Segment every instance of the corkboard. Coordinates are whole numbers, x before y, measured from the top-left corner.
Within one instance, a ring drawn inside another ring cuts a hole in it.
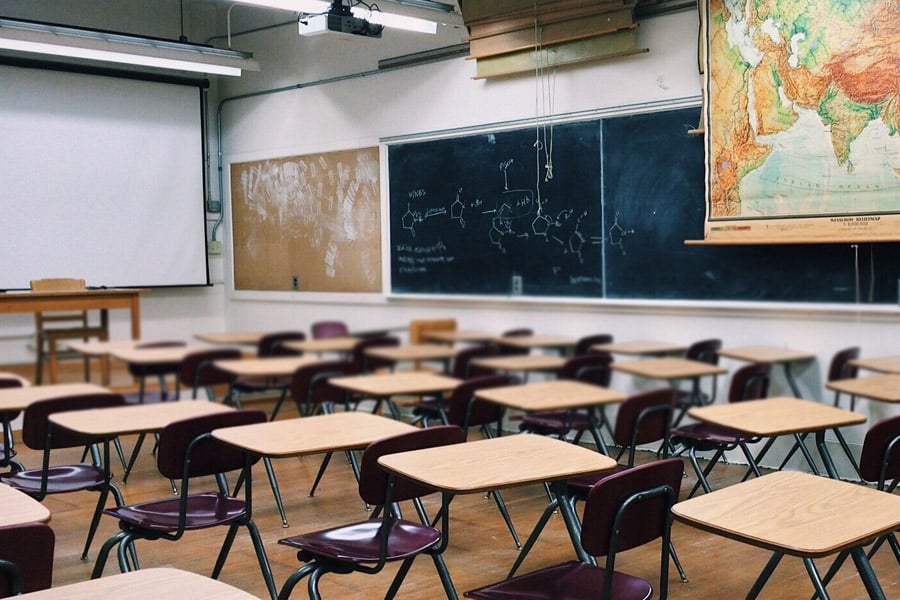
[[[231,164],[231,180],[235,288],[239,290],[305,291],[320,292],[380,292],[382,288],[380,184],[378,148],[366,148]]]

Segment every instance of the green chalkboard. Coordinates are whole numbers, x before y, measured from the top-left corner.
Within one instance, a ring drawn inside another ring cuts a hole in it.
[[[522,295],[626,299],[725,300],[847,303],[857,302],[897,303],[900,277],[900,244],[849,245],[709,246],[684,245],[685,240],[702,240],[705,211],[704,150],[702,137],[687,133],[699,122],[699,107],[604,118],[555,126],[553,130],[529,128],[448,139],[392,145],[388,148],[392,292],[402,294],[433,294]],[[552,143],[552,179],[545,178],[550,139]]]

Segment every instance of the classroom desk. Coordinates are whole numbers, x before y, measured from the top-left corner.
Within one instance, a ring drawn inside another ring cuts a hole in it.
[[[101,383],[107,387],[110,382],[109,356],[115,351],[132,349],[141,342],[138,340],[126,340],[104,341],[90,340],[88,341],[72,341],[67,343],[66,347],[72,351],[90,358],[97,358],[101,360]]]
[[[849,550],[871,598],[884,599],[884,595],[862,547],[877,537],[900,528],[900,497],[863,486],[798,472],[782,471],[737,484],[675,504],[672,509],[675,519],[704,531],[772,551],[773,555],[747,595],[748,600],[756,598],[785,554],[802,558],[820,598],[827,600],[828,596],[812,560]]]
[[[0,527],[37,522],[46,522],[50,520],[50,513],[48,508],[30,496],[5,484],[0,484],[0,506],[4,507],[0,513]]]
[[[595,350],[608,352],[612,354],[620,354],[632,356],[658,356],[670,354],[679,354],[687,351],[687,346],[682,344],[676,344],[665,342],[646,340],[633,340],[635,341],[617,342],[593,345],[590,349]]]
[[[441,394],[454,390],[459,384],[461,380],[424,371],[401,372],[337,377],[329,378],[329,384],[349,392],[376,399],[377,402],[373,412],[377,412],[381,402],[385,400],[392,415],[396,419],[400,418],[399,410],[391,400],[393,396],[405,395],[416,396],[432,394]]]
[[[557,371],[563,367],[566,359],[558,355],[532,354],[525,355],[515,355],[473,358],[470,364],[475,366],[500,372],[508,372]]]
[[[549,349],[561,352],[573,349],[577,345],[577,340],[569,337],[555,335],[533,334],[535,335],[515,336],[494,336],[493,342],[504,346],[508,346],[523,349]]]
[[[816,358],[815,353],[764,345],[754,345],[732,348],[726,348],[719,351],[719,356],[754,363],[781,364],[785,377],[794,396],[800,399],[801,395],[791,369],[793,363],[810,361]]]
[[[475,394],[476,398],[525,412],[542,412],[587,409],[592,433],[598,448],[605,454],[609,454],[608,449],[599,431],[600,423],[596,413],[596,408],[623,402],[627,396],[623,393],[595,385],[572,380],[553,380],[520,385],[506,386],[477,390]]]
[[[422,337],[432,342],[447,344],[463,343],[476,344],[488,343],[496,339],[496,334],[482,331],[470,330],[427,330],[422,333]]]
[[[456,355],[456,350],[451,346],[440,344],[412,344],[400,346],[377,346],[364,350],[367,356],[399,363],[406,362],[436,361],[442,363],[444,373],[448,370],[449,363]]]
[[[750,400],[725,404],[690,408],[687,415],[699,421],[736,430],[749,435],[768,439],[765,445],[755,458],[751,466],[758,476],[758,463],[766,454],[777,437],[791,434],[813,472],[818,475],[819,471],[811,455],[803,443],[802,434],[814,433],[821,458],[830,477],[835,479],[839,477],[825,442],[825,432],[831,429],[839,439],[852,464],[856,465],[839,429],[843,427],[865,423],[866,417],[860,414],[812,401],[788,397],[773,397],[759,400]]]
[[[259,342],[266,332],[239,331],[238,332],[199,333],[194,336],[197,340],[207,343],[218,345],[237,345],[256,346]]]
[[[316,353],[320,354],[325,353],[333,353],[344,354],[352,352],[357,343],[363,338],[352,336],[339,336],[335,337],[302,340],[284,341],[281,345],[286,348],[303,352]]]
[[[887,403],[900,403],[900,374],[885,374],[872,376],[832,381],[826,383],[826,388],[839,392]]]
[[[424,485],[442,493],[442,510],[449,510],[449,503],[455,495],[481,493],[526,485],[550,483],[554,494],[559,500],[559,508],[576,552],[580,558],[587,560],[580,543],[580,525],[571,504],[566,498],[566,480],[615,468],[615,461],[607,456],[583,447],[548,437],[524,434],[511,436],[505,436],[382,456],[378,462],[386,470]]]
[[[300,355],[301,356],[280,356],[236,359],[217,360],[212,363],[217,368],[229,374],[231,378],[228,391],[224,399],[225,404],[233,404],[241,408],[240,400],[235,396],[234,391],[235,384],[239,382],[241,378],[265,379],[270,378],[290,378],[298,368],[321,362],[321,359],[313,357]]]
[[[133,288],[135,289],[98,289],[58,292],[9,292],[0,294],[0,314],[27,313],[61,311],[100,310],[103,327],[108,327],[108,309],[126,309],[130,311],[132,339],[140,339],[140,295],[149,290]]]
[[[173,568],[149,568],[79,582],[18,596],[27,600],[57,600],[62,597],[71,600],[93,600],[99,598],[126,598],[130,600],[156,600],[160,598],[204,599],[229,600],[258,600],[257,597],[225,583],[197,574]]]
[[[900,356],[887,356],[889,357],[867,358],[853,359],[848,363],[856,368],[889,374],[900,374]]]

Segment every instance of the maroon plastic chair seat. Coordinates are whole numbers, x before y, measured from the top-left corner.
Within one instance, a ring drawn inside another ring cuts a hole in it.
[[[311,329],[312,338],[317,339],[339,337],[345,337],[349,335],[349,331],[347,325],[341,321],[319,321],[312,324]]]
[[[90,545],[99,523],[100,511],[105,505],[108,494],[112,491],[117,507],[125,503],[118,488],[110,482],[111,475],[108,469],[108,455],[103,461],[103,466],[82,463],[62,465],[52,465],[52,450],[88,447],[105,441],[100,439],[82,435],[60,428],[51,428],[47,417],[56,412],[122,406],[126,403],[122,395],[110,393],[99,393],[63,397],[35,402],[24,411],[22,435],[23,442],[28,448],[43,451],[42,463],[48,467],[0,474],[0,481],[41,501],[49,495],[86,491],[98,492],[97,508],[89,528],[82,556],[86,558]]]
[[[179,497],[140,503],[103,511],[105,515],[118,518],[120,531],[106,540],[99,553],[91,577],[96,578],[102,576],[109,553],[114,547],[119,546],[118,561],[122,573],[138,568],[135,540],[159,540],[178,541],[186,531],[222,526],[229,527],[211,575],[215,579],[219,577],[238,529],[245,526],[250,535],[268,590],[275,597],[275,588],[259,531],[252,519],[252,511],[249,498],[242,499],[229,494],[224,481],[224,473],[243,469],[258,461],[258,457],[247,459],[239,449],[217,441],[209,435],[213,429],[260,423],[267,421],[264,412],[247,410],[218,413],[186,419],[169,424],[160,432],[156,467],[164,478],[180,480]],[[193,478],[215,476],[219,489],[211,492],[191,493],[190,488]]]
[[[576,561],[566,562],[466,592],[466,597],[482,600],[540,599],[553,600],[580,600],[599,598],[606,600],[645,600],[653,596],[653,588],[650,582],[615,570],[616,554],[662,538],[659,580],[659,597],[663,600],[667,597],[668,549],[670,545],[670,508],[677,500],[684,465],[680,459],[668,459],[634,467],[606,477],[594,485],[587,495],[581,533],[581,545],[590,556],[607,557],[603,567]]]
[[[0,598],[14,596],[20,593],[26,593],[51,588],[55,542],[55,534],[48,524],[40,523],[29,523],[18,525],[0,527]]]
[[[278,598],[288,598],[299,581],[308,576],[308,592],[311,599],[319,599],[318,580],[326,573],[346,574],[353,572],[372,574],[380,572],[388,562],[404,561],[385,598],[393,598],[413,560],[421,554],[431,555],[443,582],[450,581],[441,554],[447,544],[441,530],[426,523],[420,523],[403,519],[395,513],[395,503],[413,501],[421,512],[420,496],[431,494],[433,490],[409,480],[392,477],[378,465],[378,459],[387,454],[464,442],[463,430],[455,426],[439,426],[390,437],[374,442],[367,447],[363,455],[358,490],[363,501],[380,509],[368,520],[330,528],[282,539],[277,543],[296,549],[298,559],[305,564],[288,577],[279,594]],[[443,528],[448,518],[445,510],[442,518]]]

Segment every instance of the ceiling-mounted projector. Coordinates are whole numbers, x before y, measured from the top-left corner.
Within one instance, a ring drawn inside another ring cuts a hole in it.
[[[318,35],[330,32],[343,33],[375,38],[381,38],[384,25],[372,23],[362,18],[354,16],[348,7],[343,6],[341,0],[335,0],[327,12],[315,15],[301,16],[298,22],[299,34],[306,36]]]

